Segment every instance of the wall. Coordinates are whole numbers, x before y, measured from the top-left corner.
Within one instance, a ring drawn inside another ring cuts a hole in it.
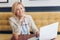
[[[25,7],[26,7],[26,11],[29,12],[39,12],[43,11],[42,12],[46,11],[50,11],[48,12],[53,11],[60,11],[60,0],[29,0],[31,1],[27,0],[22,0]],[[21,0],[7,0],[10,2],[8,3],[0,3],[0,12],[11,12],[11,7],[14,2],[19,1]],[[35,7],[35,5],[36,5],[36,6]],[[42,8],[42,6],[43,6],[43,7]]]
[[[60,6],[60,0],[29,0],[31,1],[27,0],[22,0],[24,5],[28,7],[32,6],[33,7],[37,6],[41,7],[42,6]]]
[[[45,6],[60,6],[60,0],[29,0],[31,1],[27,0],[22,0],[23,4],[28,7],[33,6],[31,7],[40,6],[38,7]],[[8,3],[0,3],[0,7],[11,7],[14,2],[19,1],[21,0],[7,0],[10,2]]]
[[[0,7],[11,7],[13,3],[18,1],[20,0],[8,0],[8,3],[0,3]]]

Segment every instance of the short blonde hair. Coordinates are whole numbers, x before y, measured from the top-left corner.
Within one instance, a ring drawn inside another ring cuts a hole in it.
[[[18,4],[22,5],[24,9],[24,7],[23,4],[20,2],[15,2],[12,6],[12,13],[15,13],[16,8]]]

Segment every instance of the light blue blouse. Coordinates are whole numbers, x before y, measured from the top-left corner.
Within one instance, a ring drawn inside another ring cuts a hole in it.
[[[22,34],[28,34],[27,26],[28,25],[23,22],[22,25]]]

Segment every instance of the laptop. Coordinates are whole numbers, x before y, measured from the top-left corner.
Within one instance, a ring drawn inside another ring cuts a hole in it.
[[[40,35],[39,40],[50,40],[57,37],[58,28],[58,24],[60,23],[56,22],[42,27],[40,29]]]

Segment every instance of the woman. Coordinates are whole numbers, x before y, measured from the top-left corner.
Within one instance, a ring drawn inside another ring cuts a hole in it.
[[[25,9],[22,3],[18,2],[17,2],[13,4],[12,9],[12,13],[15,15],[13,16],[10,18],[9,17],[9,22],[11,26],[13,32],[13,36],[14,40],[18,40],[19,35],[30,34],[30,29],[31,27],[33,31],[36,36],[40,35],[39,34],[39,32],[37,28],[36,29],[36,25],[35,25],[33,20],[31,16],[26,14],[25,13]]]

